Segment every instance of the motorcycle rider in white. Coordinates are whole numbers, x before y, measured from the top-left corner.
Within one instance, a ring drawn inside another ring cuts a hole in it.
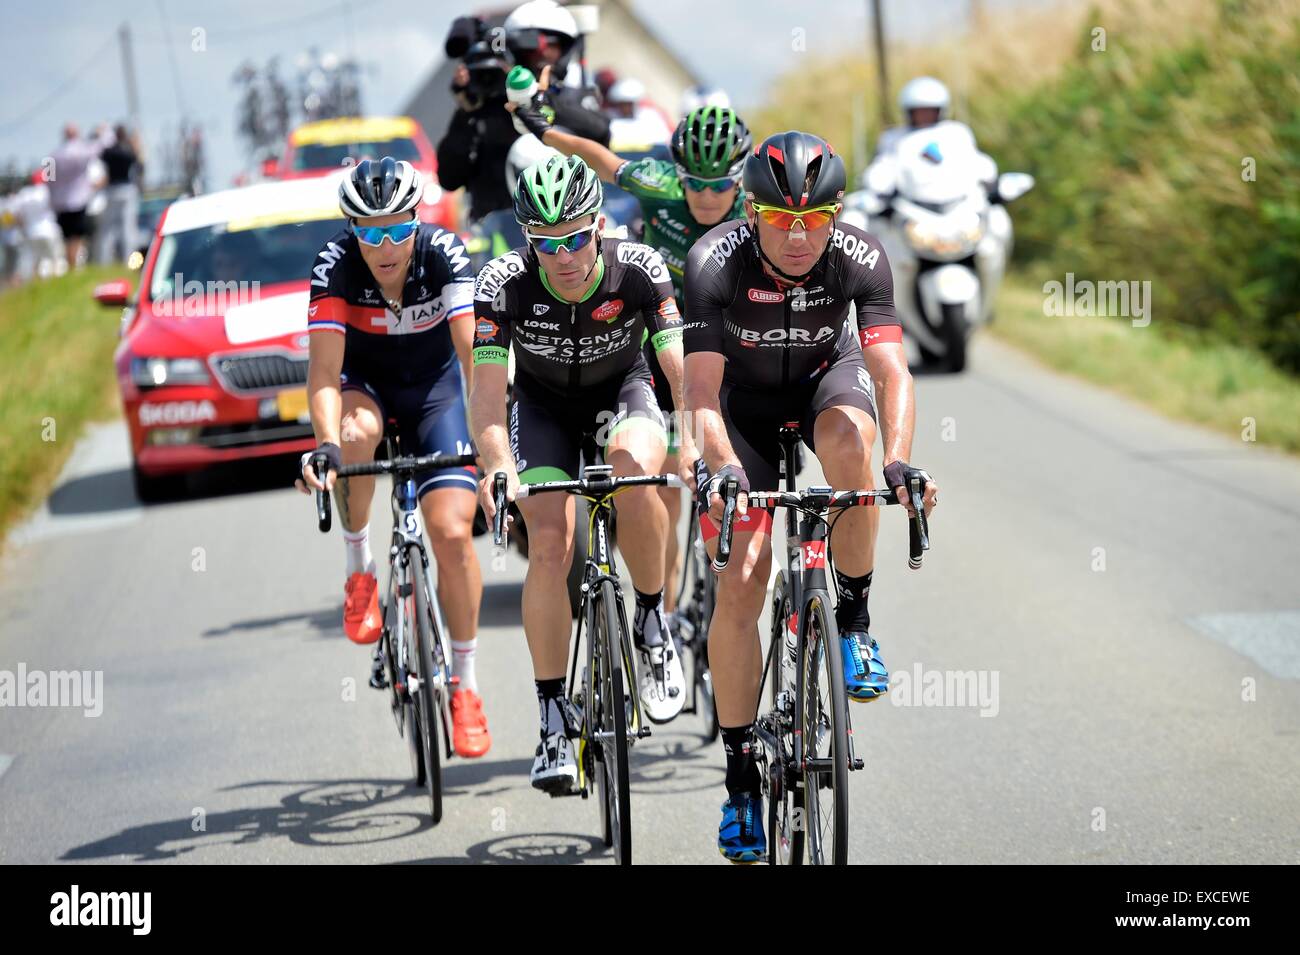
[[[864,226],[881,239],[893,268],[896,305],[908,335],[919,348],[923,362],[943,361],[953,372],[965,367],[966,342],[973,327],[989,320],[1012,243],[1012,222],[1001,202],[1027,191],[1033,179],[1015,173],[999,178],[996,162],[979,150],[969,126],[948,118],[951,97],[938,79],[919,77],[906,84],[900,94],[900,107],[907,124],[883,131],[874,158],[862,178],[863,191],[845,197],[844,220]]]

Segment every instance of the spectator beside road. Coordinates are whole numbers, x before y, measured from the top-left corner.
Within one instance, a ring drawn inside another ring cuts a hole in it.
[[[51,203],[51,192],[40,169],[32,174],[30,183],[16,193],[11,209],[23,229],[22,254],[18,270],[19,281],[24,281],[33,275],[43,278],[66,272],[67,266],[63,253],[61,232]]]
[[[17,191],[0,196],[0,264],[0,288],[7,288],[17,284],[23,243],[22,227],[17,215],[16,207]]]
[[[113,141],[111,132],[105,123],[98,124],[94,139],[82,139],[75,123],[69,122],[64,129],[64,142],[50,154],[53,163],[48,183],[50,200],[63,236],[68,268],[78,268],[81,253],[88,230],[86,210],[96,188],[91,175],[91,165]]]
[[[139,183],[143,177],[138,138],[121,124],[114,129],[115,141],[100,156],[106,169],[107,183],[105,190],[107,205],[100,217],[95,239],[95,261],[103,263],[125,260],[138,246],[137,227],[139,200]]]

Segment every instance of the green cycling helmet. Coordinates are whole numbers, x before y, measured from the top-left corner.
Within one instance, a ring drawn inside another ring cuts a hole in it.
[[[519,175],[514,197],[515,218],[521,226],[550,226],[578,219],[586,215],[599,213],[603,200],[603,189],[598,175],[578,156],[565,157],[557,154],[535,162],[524,169]]]
[[[678,125],[671,140],[671,151],[675,162],[690,176],[707,179],[715,179],[738,176],[752,145],[752,136],[743,121],[728,107],[706,106],[688,113]]]

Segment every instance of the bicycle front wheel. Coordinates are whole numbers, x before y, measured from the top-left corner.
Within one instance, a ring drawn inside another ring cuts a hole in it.
[[[618,627],[617,597],[612,580],[603,580],[598,589],[591,636],[594,660],[598,671],[595,684],[599,689],[599,710],[595,724],[599,734],[601,753],[599,775],[605,834],[612,839],[616,863],[630,866],[632,853],[631,840],[630,781],[628,757],[628,710],[622,661],[623,635]]]
[[[797,708],[804,748],[803,786],[806,809],[804,824],[808,863],[813,864],[848,864],[848,779],[847,698],[843,677],[842,650],[835,621],[822,597],[814,596],[807,601],[801,622],[803,683]]]
[[[796,865],[802,862],[805,840],[803,821],[806,815],[804,790],[788,772],[793,757],[796,671],[787,651],[788,628],[796,623],[785,572],[777,573],[772,589],[772,608],[767,675],[768,682],[769,724],[777,745],[768,753],[766,782],[768,789],[768,862],[773,865]]]
[[[436,638],[434,620],[424,567],[424,554],[416,544],[408,547],[407,555],[414,598],[414,611],[410,636],[411,662],[418,678],[418,690],[415,696],[418,726],[425,768],[425,783],[430,799],[430,811],[433,824],[439,823],[442,817],[442,785],[440,759],[439,716],[440,691],[436,683],[437,673],[434,663],[433,642]]]

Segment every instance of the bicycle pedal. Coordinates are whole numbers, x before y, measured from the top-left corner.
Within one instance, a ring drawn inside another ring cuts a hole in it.
[[[372,671],[368,684],[372,689],[381,690],[388,688],[389,684],[385,673],[381,670],[377,671]]]

